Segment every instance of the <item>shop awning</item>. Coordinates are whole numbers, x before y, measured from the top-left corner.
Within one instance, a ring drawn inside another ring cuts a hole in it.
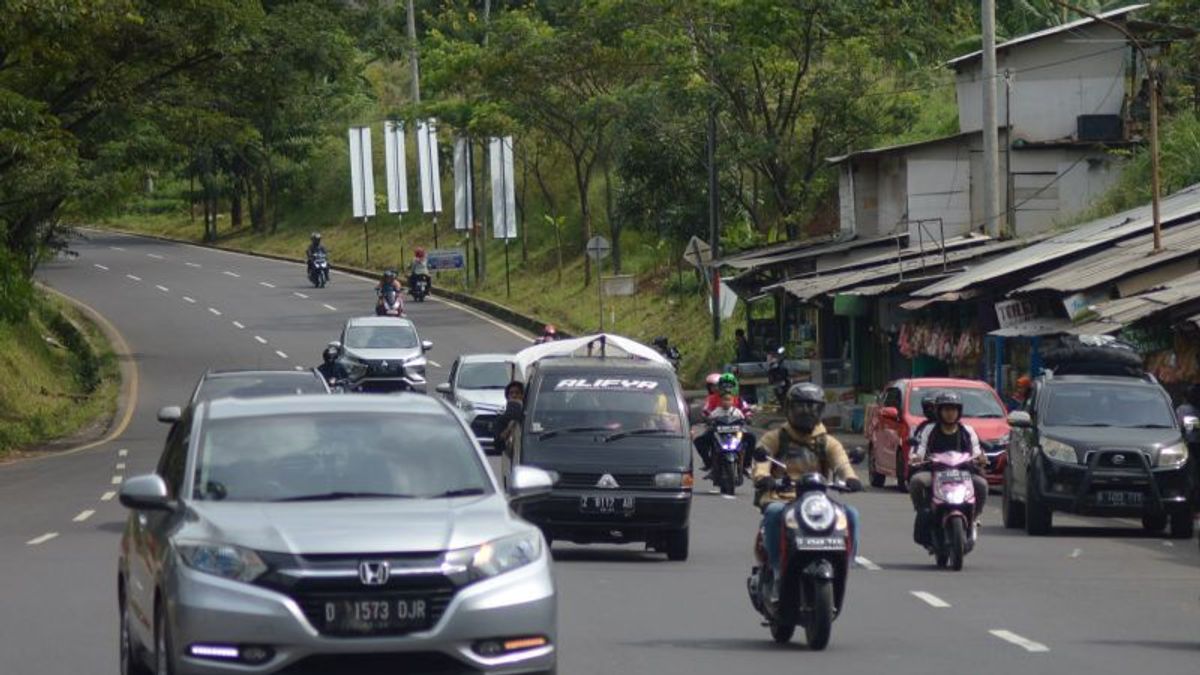
[[[1090,333],[1109,333],[1152,316],[1160,312],[1183,307],[1189,303],[1200,302],[1200,272],[1194,272],[1177,278],[1152,290],[1136,295],[1100,303],[1091,308],[1088,322],[1074,327],[1070,332],[1083,334]],[[1193,321],[1198,317],[1194,317],[1188,321]]]
[[[931,304],[942,302],[956,302],[962,300],[970,299],[980,294],[975,290],[964,290],[944,293],[940,295],[929,298],[921,298],[908,301],[901,304],[901,308],[912,311],[920,309]]]

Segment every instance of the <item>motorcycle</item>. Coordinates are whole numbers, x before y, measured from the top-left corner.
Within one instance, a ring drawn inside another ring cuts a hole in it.
[[[767,371],[767,379],[772,388],[777,403],[782,411],[785,406],[787,392],[791,385],[791,375],[786,364],[786,351],[784,347],[779,347],[775,352],[769,355]]]
[[[328,283],[330,274],[327,256],[323,253],[316,253],[311,258],[309,264],[309,280],[315,288],[324,288]]]
[[[976,524],[976,502],[974,484],[972,479],[973,459],[968,452],[941,452],[925,463],[933,474],[931,504],[928,512],[917,516],[918,520],[914,533],[918,543],[934,556],[938,568],[949,567],[957,572],[962,569],[965,556],[972,551],[977,541]],[[924,516],[928,522],[920,522]]]
[[[376,316],[405,317],[402,300],[399,293],[393,287],[379,292],[379,299],[376,306]]]
[[[678,372],[682,357],[680,352],[675,346],[670,346],[664,351],[662,351],[663,356],[670,362],[674,370]]]
[[[844,484],[827,482],[821,474],[806,474],[795,484],[796,500],[787,505],[783,519],[784,531],[781,541],[782,578],[778,598],[773,598],[773,572],[763,544],[764,533],[760,527],[755,547],[758,565],[754,566],[746,583],[752,605],[765,619],[775,642],[785,643],[791,640],[797,627],[804,627],[809,649],[822,651],[829,643],[833,622],[842,612],[852,553],[853,541],[845,509],[827,496],[829,491],[848,492]],[[756,456],[760,462],[769,459],[765,452]],[[772,458],[770,462],[785,466]]]
[[[710,419],[709,426],[712,431],[715,445],[715,457],[713,457],[713,480],[723,495],[734,495],[735,491],[744,481],[744,475],[742,470],[744,453],[743,442],[746,423],[746,418],[740,416],[725,415]]]
[[[412,276],[409,292],[412,298],[418,302],[424,302],[425,298],[429,295],[430,279],[428,275],[420,274]]]

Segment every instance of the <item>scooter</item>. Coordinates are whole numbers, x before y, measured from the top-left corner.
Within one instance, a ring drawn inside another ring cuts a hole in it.
[[[403,307],[403,302],[398,292],[393,287],[380,292],[378,301],[376,307],[376,315],[381,316],[404,317],[405,313]]]
[[[324,288],[328,283],[330,274],[327,256],[323,253],[317,253],[312,256],[309,266],[309,280],[315,288]]]
[[[969,453],[952,451],[939,453],[923,464],[932,471],[932,497],[929,511],[918,513],[918,522],[913,532],[918,542],[933,556],[939,569],[949,567],[956,571],[962,570],[965,556],[972,551],[977,542],[976,521],[977,516],[974,483],[971,476],[975,466]],[[925,523],[919,521],[926,517]]]
[[[429,293],[430,281],[429,277],[423,274],[413,275],[409,291],[412,298],[418,302],[423,302]]]
[[[781,541],[781,573],[780,588],[777,598],[773,593],[775,581],[763,543],[764,534],[760,527],[755,549],[758,565],[754,566],[747,581],[747,587],[753,606],[764,618],[775,642],[785,643],[791,640],[797,627],[804,627],[809,649],[822,651],[829,643],[833,622],[842,612],[852,552],[853,541],[844,507],[828,497],[828,491],[849,492],[849,488],[839,483],[830,483],[820,474],[807,474],[795,484],[796,500],[786,506],[783,519],[784,532]],[[765,451],[755,455],[758,461],[769,461],[786,469],[784,464],[768,456]]]
[[[723,415],[724,416],[711,418],[709,422],[715,442],[715,456],[713,460],[713,480],[723,495],[734,495],[736,489],[744,482],[744,475],[742,470],[744,453],[743,440],[745,432],[746,420],[743,416]]]

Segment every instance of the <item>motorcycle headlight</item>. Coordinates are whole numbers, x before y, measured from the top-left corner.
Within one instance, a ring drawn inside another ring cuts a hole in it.
[[[174,544],[175,548],[184,564],[193,570],[231,580],[249,583],[268,571],[267,566],[254,551],[233,545],[202,542],[181,541]]]
[[[1159,452],[1156,466],[1160,468],[1176,468],[1185,464],[1188,458],[1188,449],[1187,444],[1182,441],[1177,444],[1163,448]]]
[[[813,531],[821,532],[829,530],[834,524],[836,517],[836,510],[831,501],[824,494],[812,494],[803,499],[798,510],[805,525]]]
[[[1042,440],[1041,446],[1044,454],[1051,459],[1059,462],[1075,464],[1079,463],[1078,455],[1074,447],[1056,440],[1046,438]]]
[[[458,557],[466,559],[469,577],[472,582],[495,577],[534,562],[540,557],[542,549],[542,537],[539,531],[529,532],[498,539],[474,548],[458,552]]]

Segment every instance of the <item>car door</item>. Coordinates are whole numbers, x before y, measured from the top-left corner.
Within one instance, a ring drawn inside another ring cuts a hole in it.
[[[450,386],[449,400],[453,403],[457,403],[457,375],[459,371],[461,359],[457,357],[451,366],[447,381]]]

